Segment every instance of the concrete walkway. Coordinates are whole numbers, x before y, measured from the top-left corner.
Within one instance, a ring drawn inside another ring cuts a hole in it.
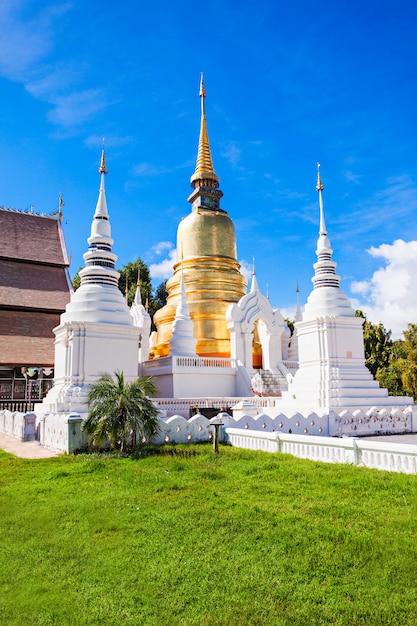
[[[361,437],[359,436],[360,439],[368,440],[378,442],[386,442],[394,444],[400,444],[417,445],[417,433],[403,433],[405,434],[386,435]]]
[[[0,449],[1,449],[18,457],[27,459],[48,458],[58,456],[58,454],[41,446],[38,442],[30,441],[25,442],[14,438],[0,432]]]

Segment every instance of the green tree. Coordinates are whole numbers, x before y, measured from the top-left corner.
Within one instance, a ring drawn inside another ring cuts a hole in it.
[[[147,265],[139,257],[138,259],[123,266],[123,268],[118,270],[120,274],[119,283],[119,290],[126,296],[126,285],[128,289],[128,295],[127,302],[128,306],[132,305],[136,292],[139,273],[140,275],[140,290],[142,300],[145,304],[147,297],[150,301],[152,294],[152,288],[149,269]]]
[[[290,335],[292,338],[294,331],[294,324],[295,322],[290,320],[289,318],[285,318],[284,322],[285,321],[290,330]]]
[[[79,288],[81,283],[81,279],[79,273],[80,272],[82,268],[80,267],[72,279],[72,285],[75,292],[78,288]]]
[[[409,323],[407,330],[403,331],[404,341],[402,342],[403,356],[400,362],[403,370],[402,377],[402,381],[405,392],[417,399],[417,324]]]
[[[166,281],[164,281],[156,288],[153,296],[149,302],[149,313],[153,319],[155,312],[161,308],[166,304],[168,294],[166,290]],[[153,324],[152,329],[154,330],[156,329]]]
[[[393,342],[390,352],[389,362],[387,367],[378,369],[376,376],[376,380],[379,382],[381,387],[388,389],[390,395],[406,395],[407,393],[404,388],[403,383],[403,374],[406,368],[406,353],[404,347],[404,343],[401,339]]]
[[[364,347],[365,357],[365,364],[375,378],[379,369],[384,370],[389,366],[392,346],[391,331],[386,330],[382,322],[377,325],[368,322],[362,311],[358,310],[355,315],[364,319],[363,326]]]
[[[152,319],[155,312],[160,308],[166,304],[167,296],[166,285],[166,281],[162,282],[154,291],[151,283],[150,272],[146,263],[139,258],[135,261],[129,263],[118,270],[120,274],[119,282],[118,286],[123,295],[126,296],[126,285],[127,287],[127,303],[130,307],[134,300],[136,292],[138,279],[138,275],[140,275],[140,289],[142,302],[148,306],[149,313]],[[74,291],[78,289],[80,285],[80,278],[79,273],[82,268],[79,268],[72,281]],[[152,331],[156,327],[152,324]]]
[[[127,445],[136,446],[136,437],[140,440],[144,437],[148,438],[157,433],[159,429],[158,418],[158,410],[148,396],[156,394],[156,387],[152,379],[148,377],[139,377],[132,382],[126,383],[123,372],[116,371],[114,379],[109,373],[103,373],[96,383],[91,385],[88,395],[88,416],[83,424],[83,428],[88,434],[91,442],[95,447],[99,447],[108,440],[112,448],[119,448],[122,452]]]

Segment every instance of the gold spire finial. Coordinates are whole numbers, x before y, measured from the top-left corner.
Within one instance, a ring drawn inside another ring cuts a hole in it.
[[[204,102],[206,97],[206,93],[205,89],[204,82],[203,72],[201,72],[200,84],[200,88],[199,95],[201,99],[201,106],[202,116],[205,116],[205,107]]]
[[[137,283],[137,287],[140,287],[141,283],[140,272],[140,266],[138,266],[138,274]]]
[[[105,155],[104,146],[104,137],[102,140],[102,149],[101,160],[99,169],[99,173],[102,174],[106,174],[108,173],[106,165]]]
[[[214,180],[218,183],[219,180],[214,171],[211,154],[207,130],[205,112],[205,107],[204,102],[206,95],[203,78],[203,74],[201,74],[200,85],[200,90],[199,94],[201,99],[201,122],[196,167],[195,171],[191,179],[191,183],[197,180],[206,178]]]
[[[323,191],[324,188],[321,180],[320,171],[320,163],[317,163],[317,171],[318,169],[317,180],[316,191],[319,192],[319,191]]]

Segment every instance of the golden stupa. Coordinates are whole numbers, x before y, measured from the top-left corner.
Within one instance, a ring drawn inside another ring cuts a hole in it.
[[[191,179],[192,192],[187,200],[192,204],[192,212],[180,222],[177,233],[177,248],[178,260],[174,267],[174,274],[167,282],[167,304],[155,313],[154,320],[158,332],[152,348],[153,357],[161,357],[170,354],[170,341],[176,309],[180,295],[180,280],[183,273],[187,303],[194,326],[194,336],[197,340],[196,351],[199,356],[230,357],[230,339],[225,316],[229,304],[237,302],[247,293],[247,280],[240,272],[240,265],[237,260],[236,240],[234,226],[226,211],[220,208],[220,200],[223,194],[219,187],[219,179],[214,171],[207,131],[205,112],[205,87],[201,76],[200,90],[201,108],[201,124],[196,167]]]

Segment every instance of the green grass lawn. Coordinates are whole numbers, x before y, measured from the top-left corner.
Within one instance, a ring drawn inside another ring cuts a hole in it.
[[[352,467],[309,462],[287,456],[222,447],[216,456],[209,445],[166,447],[163,453],[134,458],[79,455],[40,460],[21,460],[0,451],[0,623],[6,625],[202,625],[319,625],[417,625],[417,477]]]

